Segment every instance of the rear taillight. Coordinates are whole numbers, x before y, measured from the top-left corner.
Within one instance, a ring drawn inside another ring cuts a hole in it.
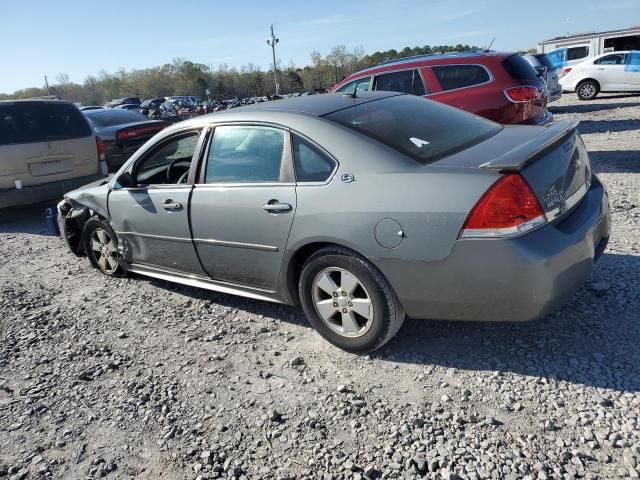
[[[152,135],[160,131],[166,127],[166,125],[156,125],[158,124],[152,126],[134,127],[123,129],[117,132],[116,135],[117,140],[125,140],[138,137]]]
[[[528,102],[536,100],[540,95],[540,91],[538,88],[531,86],[520,86],[507,89],[504,92],[506,96],[510,101],[518,103],[524,102]]]
[[[104,143],[100,137],[97,136],[95,137],[98,155],[100,161],[104,161],[105,160],[106,152],[106,147]]]
[[[559,78],[565,77],[564,76],[571,72],[572,68],[570,67],[564,67],[561,72],[560,71]]]
[[[506,238],[518,236],[545,223],[546,219],[538,201],[530,187],[519,174],[506,174],[495,183],[491,187],[473,208],[461,232],[461,238]]]

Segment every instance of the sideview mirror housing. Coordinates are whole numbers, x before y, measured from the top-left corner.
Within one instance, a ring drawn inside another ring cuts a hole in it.
[[[125,172],[116,178],[116,187],[119,188],[132,188],[136,186],[136,183],[132,176],[129,172]]]

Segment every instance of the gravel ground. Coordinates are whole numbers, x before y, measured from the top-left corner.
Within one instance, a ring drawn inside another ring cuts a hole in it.
[[[328,478],[540,479],[555,478],[637,478],[640,471],[640,120],[640,96],[602,96],[591,102],[579,102],[570,94],[552,106],[557,119],[578,118],[597,173],[609,190],[613,212],[613,236],[591,279],[567,305],[540,321],[524,324],[451,323],[408,320],[396,338],[371,356],[354,356],[335,349],[311,331],[299,310],[175,285],[141,277],[116,280],[99,275],[86,260],[69,255],[60,239],[45,234],[41,207],[0,212],[0,478],[275,478],[281,479]]]

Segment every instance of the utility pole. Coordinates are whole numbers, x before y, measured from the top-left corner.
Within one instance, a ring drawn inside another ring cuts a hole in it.
[[[279,43],[279,39],[275,35],[273,29],[273,25],[271,25],[271,39],[265,42],[272,48],[273,60],[274,77],[275,87],[275,94],[278,95],[279,93],[279,87],[277,75],[277,68],[275,52],[275,46]]]
[[[50,90],[47,77],[48,76],[44,75],[44,78],[47,91],[47,94],[50,95]]]

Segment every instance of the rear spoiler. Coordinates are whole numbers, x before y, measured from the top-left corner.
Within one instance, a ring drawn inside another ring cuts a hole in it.
[[[571,121],[570,120],[552,123],[544,127],[544,131],[530,140],[517,147],[490,161],[480,165],[481,168],[505,171],[520,171],[528,164],[532,162],[558,143],[567,138],[575,132],[579,123],[578,119]]]

